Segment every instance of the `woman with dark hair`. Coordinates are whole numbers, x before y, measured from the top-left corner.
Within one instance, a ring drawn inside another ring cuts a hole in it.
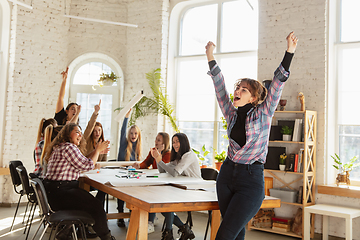
[[[210,42],[206,45],[206,53],[210,70],[209,74],[212,78],[218,102],[227,123],[227,134],[229,138],[228,155],[221,167],[216,183],[218,200],[220,211],[223,219],[216,236],[216,240],[230,240],[235,239],[240,240],[245,238],[245,226],[250,220],[259,210],[264,198],[264,177],[263,172],[267,154],[270,128],[272,119],[280,98],[284,85],[290,74],[289,67],[297,45],[297,38],[292,31],[287,37],[287,50],[279,67],[275,70],[273,80],[269,87],[268,94],[266,89],[259,81],[251,79],[240,79],[235,83],[234,98],[232,102],[226,88],[224,78],[219,67],[216,62],[213,53],[215,47],[214,43]]]
[[[54,210],[81,210],[87,212],[94,218],[95,222],[93,228],[101,240],[114,240],[107,225],[107,219],[106,214],[99,200],[83,189],[79,188],[79,184],[78,180],[79,176],[82,171],[88,171],[93,169],[96,162],[101,151],[105,150],[109,145],[108,141],[99,142],[93,152],[89,154],[89,158],[85,157],[78,148],[85,142],[82,136],[81,129],[76,123],[69,123],[63,127],[57,136],[46,149],[45,158],[47,162],[47,170],[44,181],[44,185],[46,189],[50,206]]]
[[[201,178],[201,173],[199,164],[199,160],[193,151],[191,150],[189,141],[187,137],[184,133],[176,133],[172,138],[172,147],[170,159],[170,163],[165,163],[161,161],[161,156],[157,149],[151,149],[152,154],[156,160],[158,168],[160,173],[166,172],[170,174],[174,177],[181,175],[190,177]],[[172,224],[175,224],[179,229],[179,233],[181,233],[179,240],[184,240],[196,238],[193,232],[187,224],[184,224],[176,214],[172,212],[167,213],[161,213],[165,218],[165,228],[162,234],[162,240],[173,240]]]
[[[76,103],[69,103],[65,110],[64,107],[64,102],[65,90],[68,72],[68,66],[67,69],[61,73],[63,78],[61,85],[57,102],[56,107],[55,115],[54,118],[58,123],[60,125],[65,125],[68,121],[72,120],[73,115],[74,117],[78,109],[77,108],[78,104]]]

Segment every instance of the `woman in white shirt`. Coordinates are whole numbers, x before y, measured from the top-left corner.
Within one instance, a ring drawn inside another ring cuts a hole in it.
[[[171,152],[170,163],[163,163],[161,154],[155,148],[151,149],[152,153],[157,163],[158,168],[160,173],[167,172],[175,177],[180,175],[185,176],[192,177],[201,178],[201,173],[199,164],[199,160],[193,151],[191,150],[189,141],[187,137],[184,133],[176,133],[172,138],[172,147]],[[165,218],[165,228],[162,234],[162,240],[173,240],[172,224],[175,224],[179,229],[179,233],[181,233],[179,240],[184,240],[196,238],[193,232],[187,224],[184,224],[176,214],[172,212],[167,213],[162,213]]]

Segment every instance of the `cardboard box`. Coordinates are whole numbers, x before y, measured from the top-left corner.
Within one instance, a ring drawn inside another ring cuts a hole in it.
[[[270,191],[270,196],[278,198],[282,199],[280,200],[286,202],[294,203],[296,202],[297,192],[298,191],[285,189],[275,188],[269,189]]]

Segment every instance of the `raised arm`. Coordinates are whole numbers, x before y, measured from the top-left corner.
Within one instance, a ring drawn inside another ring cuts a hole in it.
[[[98,114],[100,110],[101,100],[100,98],[99,104],[95,105],[94,107],[94,111],[90,119],[84,132],[83,136],[87,141],[91,134],[95,126]]]
[[[91,159],[93,161],[94,165],[95,165],[98,159],[100,153],[107,149],[108,148],[109,148],[110,141],[105,141],[99,140],[98,144],[96,145],[95,150],[90,153],[87,157]]]
[[[81,111],[81,105],[76,106],[77,108],[77,109],[75,114],[68,123],[67,121],[66,124],[69,123],[76,123],[77,125],[78,121],[79,115]]]
[[[56,106],[56,110],[55,113],[57,113],[61,111],[64,107],[64,102],[65,90],[67,78],[68,72],[68,66],[67,69],[65,71],[61,72],[63,80],[62,81],[61,85],[57,102]]]

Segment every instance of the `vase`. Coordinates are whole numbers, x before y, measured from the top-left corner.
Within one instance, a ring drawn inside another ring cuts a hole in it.
[[[281,99],[279,103],[280,103],[280,111],[285,111],[285,108],[287,101],[286,99]]]
[[[111,80],[104,80],[103,82],[102,80],[101,86],[111,86],[115,83]]]
[[[284,171],[285,169],[285,165],[281,164],[279,164],[279,170]]]
[[[291,141],[291,135],[287,135],[283,134],[283,141]]]

